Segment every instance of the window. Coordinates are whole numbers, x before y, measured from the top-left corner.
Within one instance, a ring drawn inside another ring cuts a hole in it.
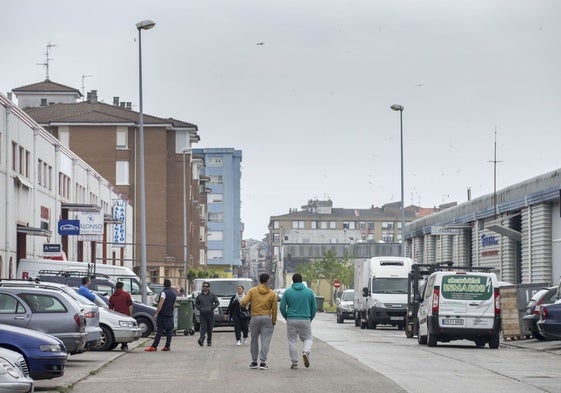
[[[325,221],[321,221],[320,224],[321,229],[327,229],[327,227],[328,223]]]
[[[305,225],[305,222],[303,221],[292,221],[292,229],[304,229]]]
[[[223,231],[213,230],[209,230],[208,233],[208,240],[211,241],[222,241],[223,239]]]
[[[17,165],[18,161],[18,147],[17,143],[13,142],[12,143],[12,169],[13,171],[17,171],[18,167]]]
[[[223,250],[208,250],[207,255],[209,260],[210,259],[222,259],[223,257]]]
[[[41,159],[38,159],[37,174],[37,179],[38,185],[44,185],[43,182],[43,163]]]
[[[278,243],[280,238],[280,235],[278,233],[274,233],[273,236],[273,241],[274,243]]]
[[[389,243],[395,242],[394,241],[394,237],[393,233],[382,233],[382,241]]]
[[[273,224],[273,228],[275,229],[279,229],[280,226],[279,221],[274,221]]]
[[[116,185],[129,185],[129,162],[127,161],[116,161]]]
[[[47,106],[47,99],[45,98],[41,98],[40,102],[40,106],[43,107],[43,106]]]
[[[329,224],[329,228],[332,229],[336,229],[336,221],[330,221]]]
[[[317,223],[316,221],[312,221],[310,222],[311,228],[312,229],[317,229]]]
[[[368,230],[374,230],[374,222],[368,222]]]
[[[116,148],[119,149],[124,149],[128,148],[128,131],[127,127],[117,127],[116,136]]]
[[[207,161],[207,165],[210,166],[222,166],[223,164],[223,157],[219,156],[209,156]]]
[[[365,229],[366,227],[366,223],[364,221],[360,221],[359,224],[359,229]]]
[[[223,220],[223,213],[221,212],[209,212],[208,217],[208,221],[211,222],[222,222]]]
[[[388,222],[384,221],[382,224],[382,229],[394,229],[394,222]]]
[[[221,175],[209,175],[210,180],[209,183],[212,184],[222,184],[223,182],[223,176]]]
[[[0,294],[0,314],[25,314],[25,309],[22,304],[13,297],[7,294]]]
[[[61,302],[57,297],[51,295],[39,294],[34,294],[24,293],[20,294],[21,298],[27,303],[34,313],[66,313],[67,311],[66,307]]]
[[[353,221],[345,221],[343,224],[343,228],[346,229],[355,229],[355,222]]]
[[[223,201],[223,194],[208,194],[207,201],[209,203],[222,203]]]

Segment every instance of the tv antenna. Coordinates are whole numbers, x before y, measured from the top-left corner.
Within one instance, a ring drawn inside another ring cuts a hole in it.
[[[85,78],[94,76],[92,75],[88,75],[82,74],[81,79],[82,77],[82,101],[86,100],[85,99],[84,96],[85,98]]]
[[[55,44],[52,44],[49,42],[46,47],[45,58],[45,62],[43,63],[35,63],[38,65],[44,66],[46,71],[46,80],[49,80],[49,62],[54,59],[49,58],[49,53],[50,49],[56,46]]]
[[[497,171],[497,163],[503,162],[501,161],[497,161],[497,142],[496,144],[497,136],[497,130],[495,125],[494,155],[494,159],[491,161],[494,165],[494,190],[493,194],[494,212],[494,218],[496,219],[498,214],[497,213],[497,191],[496,187]]]

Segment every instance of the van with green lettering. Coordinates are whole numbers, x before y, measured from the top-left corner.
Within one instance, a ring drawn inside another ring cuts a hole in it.
[[[481,347],[487,344],[494,349],[499,348],[499,335],[501,324],[501,317],[498,281],[495,273],[471,271],[440,271],[432,273],[427,279],[422,294],[422,300],[418,312],[418,342],[432,347],[436,346],[438,341],[443,342],[465,339],[474,341],[477,347]]]

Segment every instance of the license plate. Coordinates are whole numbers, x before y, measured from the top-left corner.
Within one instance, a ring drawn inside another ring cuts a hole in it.
[[[401,320],[404,320],[404,317],[390,317],[390,320],[399,320],[397,321]]]
[[[442,325],[448,325],[459,326],[457,325],[463,326],[464,324],[464,320],[462,319],[455,318],[453,319],[442,319]]]

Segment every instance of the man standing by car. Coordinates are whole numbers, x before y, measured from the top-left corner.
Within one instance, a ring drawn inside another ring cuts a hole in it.
[[[90,277],[86,276],[82,278],[82,285],[78,288],[78,293],[83,296],[89,300],[93,302],[95,302],[95,296],[91,291],[89,288],[91,282]]]
[[[277,318],[277,297],[273,290],[269,287],[268,283],[270,278],[267,273],[262,273],[259,278],[259,285],[250,289],[240,303],[241,307],[247,308],[249,303],[251,307],[250,331],[251,335],[250,352],[252,359],[250,366],[251,369],[258,369],[267,370],[268,366],[266,362],[270,344],[273,334]],[[259,338],[261,338],[261,349],[259,349]],[[260,364],[256,363],[259,357]]]
[[[210,291],[210,283],[206,281],[202,285],[202,291],[196,298],[195,303],[195,307],[200,313],[200,336],[198,340],[198,345],[203,346],[206,334],[207,342],[207,346],[212,346],[212,335],[214,324],[214,311],[220,304],[216,295]]]
[[[109,299],[109,303],[108,305],[110,309],[128,316],[132,315],[133,304],[132,299],[130,294],[123,289],[124,283],[119,281],[115,284],[116,290]],[[121,350],[127,351],[128,347],[127,343],[121,343]]]
[[[166,333],[166,343],[162,350],[163,351],[170,351],[170,350],[174,327],[174,311],[176,298],[176,294],[171,288],[171,281],[168,279],[164,279],[164,288],[160,294],[160,298],[158,304],[157,309],[154,315],[157,324],[157,328],[153,343],[150,347],[145,348],[145,351],[157,351],[157,347],[164,332]]]
[[[312,290],[306,287],[302,282],[302,277],[299,273],[295,273],[292,277],[293,285],[283,293],[280,305],[280,312],[286,320],[287,326],[287,333],[289,354],[292,362],[291,369],[297,369],[298,365],[298,358],[297,345],[298,335],[303,343],[303,359],[306,369],[310,364],[310,356],[313,340],[311,322],[316,315],[317,305],[315,295]]]

